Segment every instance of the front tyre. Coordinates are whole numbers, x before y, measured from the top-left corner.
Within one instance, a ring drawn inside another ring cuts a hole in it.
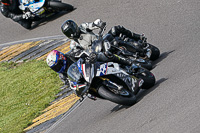
[[[156,79],[155,78],[154,74],[150,72],[150,71],[143,68],[140,73],[135,76],[138,78],[140,78],[144,80],[144,82],[142,86],[140,87],[143,89],[148,89],[154,86],[155,84]]]
[[[137,99],[136,101],[136,96],[128,90],[127,90],[123,88],[122,87],[122,91],[121,94],[116,94],[109,89],[109,88],[102,86],[100,86],[98,90],[98,93],[101,97],[113,102],[118,104],[123,105],[130,106],[136,103]]]
[[[151,48],[152,53],[150,57],[150,60],[154,61],[155,60],[159,58],[160,54],[160,50],[156,47],[148,43],[149,47],[150,50]]]

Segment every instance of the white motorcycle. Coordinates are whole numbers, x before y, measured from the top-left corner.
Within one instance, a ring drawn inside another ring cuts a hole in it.
[[[31,12],[32,16],[33,21],[34,20],[37,20],[42,18],[47,17],[52,14],[57,13],[63,11],[71,11],[75,8],[73,6],[69,4],[64,3],[63,4],[61,0],[19,0],[19,5],[20,3],[19,7],[21,11],[22,9],[23,13],[30,12]]]

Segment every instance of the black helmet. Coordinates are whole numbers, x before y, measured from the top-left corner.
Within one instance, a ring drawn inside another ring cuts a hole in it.
[[[50,52],[47,57],[46,61],[49,67],[54,70],[54,71],[58,73],[62,73],[66,71],[67,67],[67,60],[63,53],[59,51],[55,50],[54,50]]]
[[[68,38],[73,39],[81,37],[80,36],[80,30],[78,26],[75,22],[71,20],[66,20],[68,21],[65,21],[61,27],[62,31]]]
[[[12,0],[0,0],[2,4],[7,5],[7,6],[11,4],[12,4]]]

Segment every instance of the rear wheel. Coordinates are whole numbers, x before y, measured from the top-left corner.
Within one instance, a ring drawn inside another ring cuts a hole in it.
[[[100,86],[98,90],[98,94],[102,97],[106,99],[115,103],[123,105],[130,106],[136,103],[137,99],[136,101],[136,96],[128,90],[127,90],[123,88],[122,89],[119,93],[115,93],[115,91],[112,91],[114,90],[107,88],[109,87]]]
[[[61,1],[49,1],[49,6],[54,9],[58,11],[72,11],[74,8],[72,5],[60,2]]]

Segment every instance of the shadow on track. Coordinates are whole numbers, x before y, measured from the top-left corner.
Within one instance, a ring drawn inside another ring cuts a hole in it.
[[[159,79],[153,87],[147,90],[144,89],[140,90],[141,91],[137,94],[136,98],[137,96],[137,101],[138,103],[141,99],[142,101],[142,98],[154,90],[162,83],[168,79],[169,78],[162,78],[160,79]],[[127,108],[131,107],[135,105],[129,106],[122,105],[118,105],[114,107],[111,111],[111,112],[115,112],[119,111],[123,109],[129,109]]]
[[[167,56],[175,51],[176,50],[170,50],[172,51],[162,53],[158,59],[152,62],[153,68],[154,69],[157,65],[157,64],[166,58],[167,58]]]
[[[167,78],[162,78],[158,80],[157,80],[156,84],[151,88],[147,90],[142,89],[137,96],[138,100],[137,102],[140,102],[138,101],[142,100],[142,98],[157,88],[159,85],[169,79]]]
[[[132,106],[119,105],[115,106],[111,111],[112,114],[112,112],[116,112],[123,109],[127,109]]]

